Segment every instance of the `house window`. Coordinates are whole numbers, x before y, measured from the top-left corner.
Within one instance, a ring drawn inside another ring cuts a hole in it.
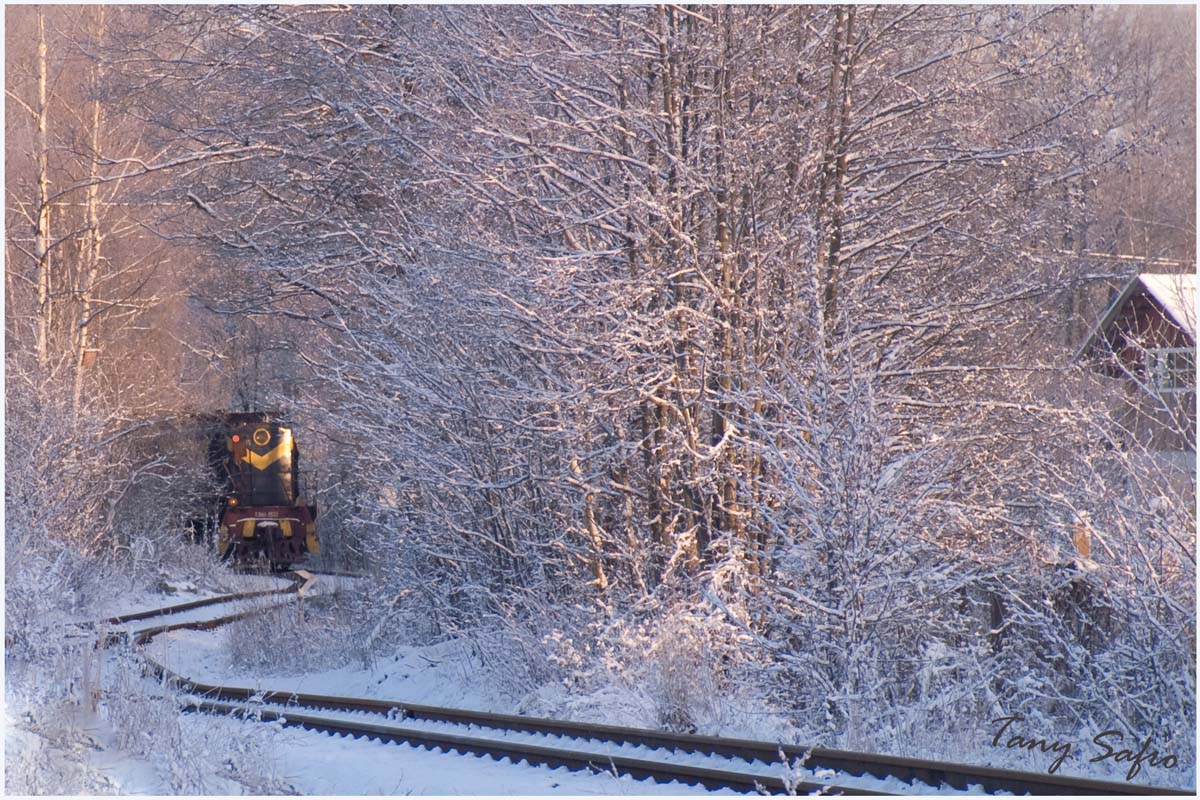
[[[1194,348],[1152,348],[1145,351],[1147,379],[1152,390],[1163,393],[1177,393],[1194,391],[1196,387],[1196,357]]]

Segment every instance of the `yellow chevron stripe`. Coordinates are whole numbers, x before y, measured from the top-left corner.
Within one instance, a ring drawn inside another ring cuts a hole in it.
[[[248,463],[253,467],[259,470],[264,470],[287,453],[291,445],[290,438],[285,437],[276,447],[264,454],[260,455],[247,448],[242,460]]]

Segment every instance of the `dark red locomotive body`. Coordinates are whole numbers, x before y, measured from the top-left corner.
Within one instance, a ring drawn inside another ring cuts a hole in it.
[[[266,560],[275,568],[282,568],[303,561],[307,555],[320,552],[316,528],[317,508],[313,499],[305,497],[299,467],[299,453],[290,428],[275,422],[267,412],[229,413],[210,439],[209,462],[223,491],[218,518],[217,545],[220,556],[241,561]]]

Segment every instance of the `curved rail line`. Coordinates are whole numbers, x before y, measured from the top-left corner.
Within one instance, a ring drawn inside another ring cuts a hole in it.
[[[484,737],[426,730],[399,725],[340,719],[292,711],[230,704],[200,699],[191,705],[195,710],[251,717],[268,721],[279,720],[285,725],[356,737],[406,743],[431,749],[509,759],[514,763],[526,762],[531,765],[608,772],[614,771],[640,779],[701,785],[713,789],[728,788],[748,792],[764,789],[783,792],[786,788],[781,778],[772,776],[625,756]],[[838,793],[861,795],[880,795],[876,791],[812,782],[797,782],[794,789],[805,792],[834,789]]]
[[[503,756],[548,759],[539,763],[607,768],[607,756],[598,759],[596,754],[534,746],[425,730],[313,716],[303,711],[281,711],[218,702],[224,700],[283,703],[296,709],[307,707],[346,711],[367,711],[393,718],[453,722],[461,725],[666,749],[688,753],[729,757],[783,767],[780,753],[790,762],[803,758],[806,769],[829,769],[850,775],[923,783],[936,789],[943,785],[966,792],[976,785],[988,793],[1090,795],[1191,795],[1188,791],[941,762],[738,739],[704,736],[421,705],[404,701],[319,695],[285,690],[264,690],[203,684],[163,669],[163,674],[185,690],[206,697],[196,705],[203,710],[259,713],[304,727],[397,740],[437,747],[468,748],[470,752],[499,751]],[[692,772],[674,774],[670,765],[632,759],[627,771],[615,756],[613,766],[636,776],[697,782],[710,787],[754,790],[756,784],[769,789],[783,790],[782,780],[726,772],[706,776],[703,768],[685,767]],[[798,789],[832,788],[850,794],[884,794],[877,791],[818,783],[797,785]]]
[[[820,748],[810,748],[759,741],[695,735],[423,705],[404,701],[322,695],[279,689],[257,689],[201,683],[174,672],[145,655],[147,663],[156,674],[186,692],[201,696],[189,705],[195,711],[248,716],[313,730],[487,756],[538,765],[616,772],[663,782],[672,781],[740,791],[787,791],[782,775],[786,763],[800,759],[806,770],[831,770],[851,776],[924,784],[935,789],[944,786],[961,791],[1045,795],[1195,795],[1191,791]],[[763,775],[761,768],[752,772],[681,764],[617,754],[605,754],[584,750],[587,740],[761,763],[778,770],[778,775]],[[486,736],[474,731],[468,735],[402,724],[404,720],[443,722],[507,732],[531,733],[577,740],[568,747],[554,747]],[[134,642],[142,645],[161,633],[184,628],[209,629],[278,607],[279,603],[210,619],[166,624],[135,632]],[[218,597],[124,617],[123,622],[146,619],[237,599],[295,592],[303,581],[298,578],[290,587]],[[881,796],[888,793],[839,783],[836,777],[827,782],[798,781],[791,788],[795,791]],[[382,715],[377,722],[312,714],[311,708]],[[285,708],[269,708],[265,703],[278,703]]]
[[[123,623],[180,613],[203,607],[269,596],[294,594],[299,593],[309,578],[324,575],[344,577],[363,577],[355,574],[320,570],[305,570],[303,575],[296,572],[283,573],[292,576],[290,585],[273,589],[249,591],[218,596],[124,616],[109,618],[108,623]],[[159,634],[180,629],[210,630],[232,622],[279,608],[292,602],[288,601],[246,609],[233,613],[203,620],[193,620],[165,624],[129,633],[121,632],[110,634],[110,638],[132,634],[135,643],[140,645],[148,642]],[[156,671],[162,668],[147,657],[146,659]]]
[[[276,575],[282,579],[287,575],[291,582],[287,585],[270,589],[244,591],[214,596],[163,607],[109,617],[97,623],[82,623],[90,628],[99,625],[120,625],[162,616],[171,616],[204,607],[269,596],[297,593],[306,581],[306,577],[293,571]],[[317,577],[324,575],[343,577],[363,577],[358,574],[339,571],[310,569],[304,571],[310,576]],[[163,632],[188,627],[192,623],[182,623],[175,626],[163,626],[151,630],[156,634]],[[238,614],[220,618],[227,622],[240,618]]]
[[[146,644],[156,636],[170,631],[186,629],[197,630],[210,630],[243,619],[270,611],[290,604],[291,600],[278,603],[245,609],[229,614],[202,620],[185,621],[165,624],[132,632],[120,632],[109,636],[132,636],[133,642],[137,645]],[[144,656],[154,670],[158,671],[154,661]]]
[[[294,581],[292,585],[271,589],[250,591],[234,593],[205,598],[165,607],[111,617],[103,621],[106,624],[115,625],[181,613],[203,607],[259,597],[296,592],[300,584]]]

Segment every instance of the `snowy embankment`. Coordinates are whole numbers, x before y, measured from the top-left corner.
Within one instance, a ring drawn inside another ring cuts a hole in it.
[[[453,642],[427,647],[400,647],[391,658],[377,660],[370,668],[355,664],[301,674],[239,667],[230,663],[228,638],[232,627],[211,632],[186,630],[174,631],[158,636],[145,651],[169,669],[201,683],[247,686],[253,688],[282,687],[306,693],[404,700],[415,703],[500,712],[513,711],[514,701],[487,684],[480,676],[471,673],[471,659],[461,646]]]
[[[8,793],[43,794],[147,793],[152,794],[650,794],[711,793],[695,787],[657,784],[604,773],[591,774],[419,749],[411,746],[350,739],[259,722],[180,712],[179,698],[142,674],[140,660],[124,647],[114,646],[106,652],[91,649],[89,638],[72,635],[70,644],[41,665],[9,658],[6,692],[5,783]],[[348,667],[305,675],[304,685],[319,691],[384,695],[402,693],[450,705],[491,705],[487,688],[473,683],[455,646],[414,649],[396,656],[383,671]],[[173,669],[203,680],[253,682],[246,669],[231,666],[229,637],[239,629],[231,626],[211,633],[178,631],[162,635],[149,645],[149,653]],[[227,593],[287,586],[286,579],[232,575],[232,584],[206,589],[182,585],[128,594],[96,606],[91,619],[143,611]],[[220,613],[208,607],[121,626],[132,630]],[[345,580],[325,577],[308,594],[308,599],[331,595]],[[44,621],[53,631],[75,631],[76,615]],[[270,596],[241,604],[280,602]],[[273,675],[294,684],[295,676]]]
[[[434,754],[406,745],[384,744],[291,729],[279,731],[278,747],[289,782],[306,792],[316,785],[324,792],[345,794],[387,792],[386,778],[390,770],[406,770],[411,779],[403,788],[405,792],[442,794],[647,793],[709,793],[703,788],[678,784],[661,785],[622,777],[618,786],[613,776],[591,777],[561,769],[510,767],[484,784],[474,782],[495,770],[497,762],[472,756]],[[487,684],[484,672],[473,672],[470,651],[454,641],[429,647],[401,647],[394,656],[369,668],[353,665],[298,676],[266,671],[248,672],[230,664],[228,638],[238,635],[232,626],[215,632],[175,631],[161,635],[148,647],[148,653],[172,670],[205,684],[227,684],[259,689],[286,689],[304,693],[377,698],[479,710],[513,712],[518,702]],[[785,775],[803,781],[840,783],[888,793],[956,794],[955,790],[870,778],[852,778],[824,770],[813,770],[696,754],[682,754],[641,746],[587,741],[550,735],[471,728],[463,733],[507,740],[618,756],[662,760],[716,769],[746,770],[775,778]],[[405,720],[402,726],[453,732],[460,726],[444,722]],[[319,716],[364,720],[370,713],[314,710]],[[336,765],[361,761],[369,766],[361,774]]]
[[[524,765],[473,756],[429,751],[403,744],[390,744],[286,728],[274,724],[189,713],[180,718],[178,742],[185,748],[167,760],[122,748],[105,720],[93,716],[70,729],[68,740],[51,740],[21,728],[19,720],[7,719],[6,755],[9,790],[39,794],[272,794],[296,793],[308,795],[510,795],[713,794],[702,789],[676,784],[662,785],[609,774],[592,774]],[[225,750],[232,756],[211,763],[188,757],[189,753],[211,753]],[[13,777],[21,775],[21,783],[14,785]]]
[[[51,720],[29,697],[9,695],[6,724],[6,786],[10,792],[37,794],[360,794],[509,795],[712,794],[704,789],[676,784],[662,785],[604,773],[592,774],[501,761],[281,727],[276,724],[200,714],[182,714],[174,697],[162,692],[153,680],[138,676],[127,659],[114,652],[104,666],[108,694],[96,712],[72,703],[61,704]],[[169,650],[181,654],[185,649],[177,646]]]
[[[176,631],[158,637],[148,651],[172,669],[202,683],[235,685],[259,689],[285,689],[314,694],[364,697],[505,713],[532,713],[529,697],[516,697],[504,692],[480,665],[472,647],[455,641],[424,647],[398,647],[391,657],[377,659],[370,665],[347,663],[335,668],[311,670],[300,675],[276,668],[248,669],[230,662],[230,639],[239,636],[235,625],[214,632]],[[1029,763],[1028,754],[994,750],[981,741],[974,749],[974,757],[954,760],[1038,773],[1038,765]],[[1123,782],[1124,770],[1087,763],[1091,769],[1060,770],[1060,774]],[[880,784],[862,787],[897,793],[911,792],[934,793],[936,788]],[[734,730],[720,731],[724,735],[767,739],[756,731]],[[1171,784],[1160,774],[1149,780],[1136,781],[1166,786]],[[616,715],[597,720],[614,724],[630,724]],[[615,707],[629,707],[633,701],[626,696],[613,701]],[[542,690],[533,700],[544,707],[549,692]],[[571,714],[551,713],[546,715],[572,719]],[[506,738],[525,739],[530,737],[505,733]],[[279,735],[302,735],[288,730]],[[904,754],[922,758],[921,752]],[[634,721],[633,725],[652,726]],[[804,775],[808,780],[818,776]]]
[[[406,744],[387,743],[296,729],[278,729],[272,724],[273,765],[284,782],[301,794],[359,795],[363,794],[406,795],[632,795],[737,794],[731,791],[713,792],[698,787],[675,783],[663,784],[605,773],[589,774],[560,767],[555,769],[477,756],[426,750]],[[189,714],[197,726],[219,725],[224,735],[243,736],[248,729],[271,724]]]
[[[418,719],[396,714],[394,709],[387,713],[359,710],[337,710],[251,701],[240,705],[250,713],[260,712],[264,719],[276,719],[275,714],[302,720],[309,718],[319,723],[329,719],[354,724],[370,724],[419,737],[429,734],[502,742],[508,745],[548,748],[592,755],[595,763],[613,763],[631,759],[645,763],[659,762],[668,765],[729,772],[752,776],[769,787],[772,781],[783,778],[797,783],[820,784],[891,794],[948,795],[987,793],[982,786],[973,783],[966,792],[943,783],[936,786],[917,781],[910,782],[894,777],[879,778],[871,775],[854,775],[827,768],[811,768],[798,763],[784,764],[774,759],[760,760],[593,737],[528,731],[442,720]],[[195,702],[204,702],[205,698],[197,696]]]
[[[122,625],[81,626],[114,616],[142,612],[232,593],[285,588],[292,582],[282,577],[232,574],[223,569],[192,569],[191,579],[174,579],[128,573],[99,565],[82,574],[65,597],[45,595],[38,602],[39,612],[16,620],[10,617],[5,657],[5,790],[10,794],[179,793],[271,793],[288,788],[272,778],[264,760],[262,733],[223,740],[214,738],[207,729],[181,723],[177,702],[141,676],[142,664],[125,647],[113,645],[103,652],[93,646],[103,634],[231,611],[226,604]],[[227,762],[224,775],[215,767]]]
[[[490,794],[647,794],[710,793],[702,788],[545,768],[289,728],[282,725],[179,712],[178,698],[141,676],[135,658],[115,647],[90,674],[74,665],[73,683],[100,686],[104,696],[94,713],[85,702],[70,701],[47,707],[47,694],[20,664],[10,664],[6,781],[10,790],[44,793],[119,793]],[[397,647],[390,656],[356,661],[351,647],[338,651],[320,630],[348,579],[322,577],[302,603],[210,632],[183,630],[160,634],[147,648],[147,653],[170,669],[200,682],[396,700],[490,711],[543,714],[556,697],[563,703],[547,716],[578,717],[581,700],[548,686],[521,698],[503,690],[504,679],[482,665],[474,645],[453,641],[425,647]],[[222,593],[177,586],[171,594],[144,593],[117,600],[97,614],[130,613]],[[604,721],[650,727],[648,721],[635,719],[638,699],[614,686],[610,698],[586,698],[587,707]],[[227,592],[286,586],[283,579],[239,576]],[[866,787],[891,792],[914,791],[913,786],[881,785]],[[720,730],[723,734],[766,738],[758,731]],[[131,626],[149,627],[164,621],[160,617]],[[84,686],[72,685],[76,698],[87,695]],[[1029,764],[1005,763],[996,765],[1029,770]],[[259,663],[246,663],[246,652],[262,657]],[[760,765],[769,774],[783,770],[777,765]],[[281,598],[271,597],[256,601],[271,605]],[[801,769],[796,777],[817,778]],[[530,735],[504,734],[518,741]],[[203,608],[188,614],[215,614]]]

